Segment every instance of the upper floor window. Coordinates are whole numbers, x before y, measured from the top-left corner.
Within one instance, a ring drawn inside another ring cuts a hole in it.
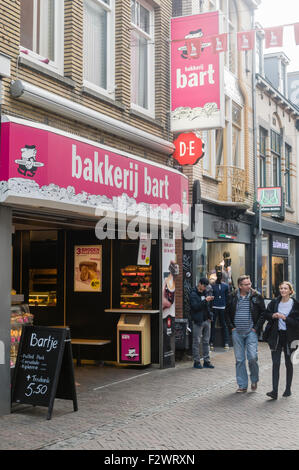
[[[279,187],[281,184],[281,180],[280,176],[281,172],[281,135],[276,132],[272,130],[271,131],[271,146],[272,168],[272,181],[273,187]]]
[[[83,42],[84,46],[83,60],[84,66],[84,84],[106,94],[114,96],[114,50],[113,35],[114,21],[113,14],[114,0],[84,0],[84,38]]]
[[[260,127],[259,134],[259,183],[260,187],[266,187],[266,152],[267,132],[264,128]]]
[[[242,163],[241,152],[241,148],[242,114],[242,110],[239,106],[232,102],[232,162],[233,166],[237,167],[241,167]]]
[[[237,74],[237,47],[236,38],[238,18],[237,8],[236,4],[234,0],[221,0],[219,4],[221,12],[220,14],[222,19],[222,33],[228,33],[228,51],[225,55],[225,65],[232,73]]]
[[[153,116],[154,114],[154,82],[155,78],[154,55],[154,10],[149,5],[142,1],[131,0],[131,23],[132,27],[131,36],[131,97],[132,107],[137,110],[144,112]]]
[[[286,203],[290,208],[291,204],[291,179],[290,172],[291,163],[292,149],[287,143],[285,146],[285,197]]]
[[[62,73],[63,65],[63,34],[64,2],[60,0],[20,0],[21,9],[20,28],[20,49],[22,54],[26,54],[31,60],[46,64],[57,71]]]

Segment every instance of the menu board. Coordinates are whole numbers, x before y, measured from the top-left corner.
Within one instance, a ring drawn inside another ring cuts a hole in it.
[[[80,246],[75,246],[74,259],[74,292],[102,292],[102,245],[82,245]]]
[[[47,419],[51,419],[52,412],[55,398],[59,398],[73,400],[74,412],[78,410],[77,403],[75,385],[73,363],[69,329],[65,328],[56,328],[32,326],[23,326],[22,333],[13,380],[12,395],[12,402],[48,407],[48,412]]]

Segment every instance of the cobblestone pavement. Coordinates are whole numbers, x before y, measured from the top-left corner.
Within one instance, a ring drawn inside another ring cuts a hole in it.
[[[38,449],[51,450],[164,450],[273,449],[299,449],[299,365],[294,367],[293,395],[288,398],[282,398],[285,382],[285,365],[281,364],[281,382],[278,401],[267,400],[266,392],[271,390],[271,365],[270,352],[267,345],[259,342],[260,382],[256,393],[249,391],[245,394],[236,394],[235,367],[233,351],[212,353],[215,370],[195,370],[191,361],[179,362],[174,369],[162,370],[153,367],[140,369],[86,366],[74,369],[76,374],[79,410],[74,414],[71,401],[55,400],[52,420],[46,421],[46,408],[21,406],[12,414],[0,418],[0,449],[34,450]]]

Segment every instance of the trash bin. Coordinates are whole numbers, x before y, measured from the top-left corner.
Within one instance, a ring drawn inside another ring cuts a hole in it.
[[[188,319],[175,319],[174,330],[175,328],[175,346],[176,350],[187,350],[189,349],[189,345],[190,331],[188,327]]]
[[[151,349],[150,314],[122,314],[117,326],[117,360],[119,364],[146,365],[151,364]]]

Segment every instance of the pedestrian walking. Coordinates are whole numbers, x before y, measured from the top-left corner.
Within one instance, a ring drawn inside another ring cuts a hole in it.
[[[247,392],[248,384],[248,376],[246,364],[246,355],[247,357],[250,374],[251,386],[251,391],[256,391],[259,378],[258,353],[258,336],[264,321],[263,316],[265,309],[264,299],[258,292],[252,289],[251,281],[249,276],[245,275],[238,278],[238,287],[233,293],[229,294],[225,315],[228,328],[231,330],[235,356],[236,360],[236,376],[238,387],[237,393],[242,393]]]
[[[211,330],[210,347],[212,351],[214,349],[216,329],[216,324],[218,318],[220,323],[224,349],[229,349],[229,334],[225,319],[225,310],[228,296],[229,292],[229,287],[227,283],[222,282],[222,271],[216,269],[216,282],[212,286],[213,293],[212,294],[214,298],[212,305],[213,309],[213,319],[211,325]]]
[[[293,366],[291,356],[296,347],[292,346],[293,341],[299,339],[299,302],[293,297],[294,291],[292,283],[285,281],[280,284],[279,289],[280,295],[270,302],[264,315],[264,317],[268,322],[263,335],[263,339],[268,343],[271,350],[272,362],[272,391],[266,394],[270,398],[276,400],[278,396],[278,390],[281,358],[282,350],[284,353],[286,372],[286,387],[282,397],[289,397],[291,394],[291,389],[293,374]]]
[[[192,350],[194,362],[194,368],[199,369],[206,368],[213,369],[214,367],[211,363],[209,353],[210,351],[209,346],[211,326],[212,314],[209,303],[213,300],[213,296],[208,295],[207,288],[209,285],[209,280],[206,278],[201,278],[197,287],[193,288],[190,294],[190,300],[191,318],[193,322],[193,326],[192,333],[193,335]],[[202,336],[203,356],[204,361],[202,367],[200,360],[200,350],[199,350],[201,338]]]

